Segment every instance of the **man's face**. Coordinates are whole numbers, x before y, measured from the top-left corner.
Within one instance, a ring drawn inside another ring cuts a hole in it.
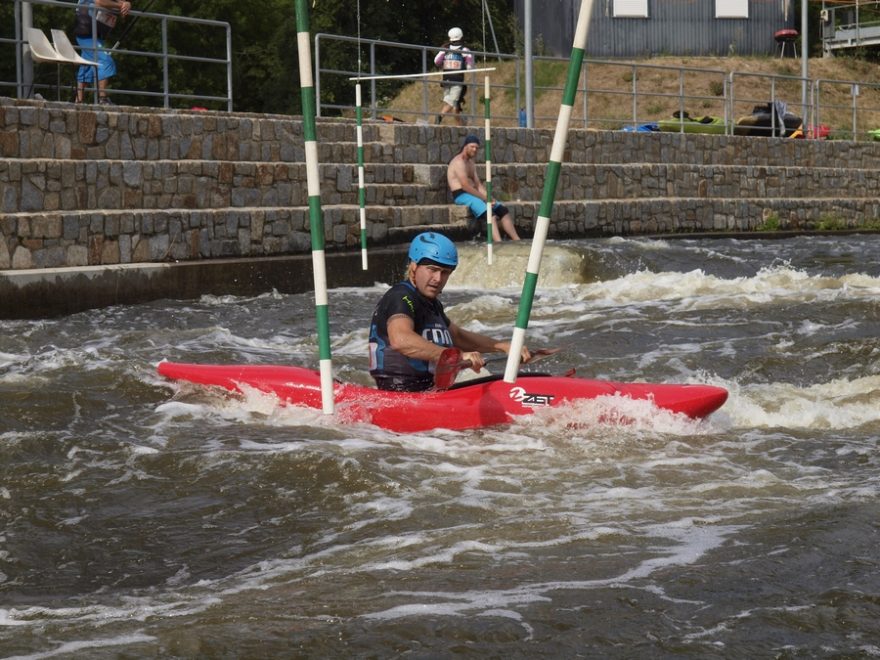
[[[478,145],[475,143],[468,143],[464,148],[463,152],[466,158],[471,159],[475,159],[478,149]]]
[[[454,269],[451,268],[427,264],[425,265],[414,265],[412,273],[412,281],[417,290],[424,296],[429,299],[435,299],[441,293]]]

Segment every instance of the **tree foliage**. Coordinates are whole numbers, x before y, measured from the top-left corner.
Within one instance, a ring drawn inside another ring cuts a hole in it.
[[[240,0],[134,0],[133,9],[160,14],[226,21],[231,25],[232,82],[235,111],[298,114],[301,110],[297,52],[295,0],[262,0],[258,3]],[[513,0],[486,0],[487,14],[482,0],[308,0],[311,38],[320,33],[409,44],[437,46],[446,40],[447,29],[457,25],[465,31],[467,43],[474,49],[494,51],[488,17],[492,22],[501,52],[513,51]],[[153,17],[130,18],[115,29],[108,41],[111,45],[122,37],[117,55],[118,74],[111,82],[112,89],[162,92],[163,85],[162,61],[139,53],[162,51],[162,23]],[[174,58],[169,65],[170,91],[182,94],[225,95],[227,71],[220,65]],[[222,30],[167,21],[168,53],[176,56],[226,58],[226,37]],[[405,48],[377,48],[376,68],[383,73],[412,73],[422,70],[421,54]],[[356,41],[350,44],[331,42],[321,54],[322,67],[358,73],[358,50]],[[59,27],[72,28],[73,8],[33,4],[34,25],[44,29]],[[341,74],[322,82],[322,100],[345,99],[349,104],[354,88]],[[13,1],[0,1],[0,37],[14,38]],[[14,44],[3,43],[0,72],[3,81],[15,81]],[[173,106],[204,105],[223,110],[225,103],[174,99]],[[121,102],[158,105],[161,100],[118,96]],[[43,82],[54,82],[55,70],[39,67]],[[369,62],[369,52],[365,45],[361,49],[361,63]],[[0,93],[15,95],[7,89]],[[68,85],[73,72],[68,72]]]

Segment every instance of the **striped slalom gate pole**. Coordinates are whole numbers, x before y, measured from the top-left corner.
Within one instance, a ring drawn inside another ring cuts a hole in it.
[[[316,103],[313,78],[307,0],[296,0],[295,7],[297,26],[297,39],[302,102],[310,225],[317,327],[318,334],[322,407],[324,414],[334,414],[333,384],[329,326],[329,315],[324,240],[324,227],[321,208],[316,135]]]
[[[348,80],[353,82],[358,81],[385,80],[410,79],[415,78],[439,77],[444,75],[449,72],[440,71],[435,72],[426,72],[411,74],[389,74],[366,76],[349,77]],[[467,73],[488,72],[495,71],[496,67],[489,67],[485,68],[467,69]]]
[[[366,216],[366,198],[364,172],[363,126],[363,114],[361,81],[407,79],[443,76],[444,71],[410,74],[396,74],[349,77],[349,81],[355,82],[356,110],[359,210],[362,263],[362,270],[368,270]],[[489,79],[487,75],[486,80],[486,119],[487,197],[491,200],[491,153],[489,127]],[[492,265],[492,228],[493,218],[491,212],[487,212],[488,230],[488,264]],[[495,66],[476,69],[468,69],[469,73],[496,71]]]
[[[547,235],[571,116],[586,45],[588,28],[594,0],[581,0],[579,14],[567,76],[547,169],[540,207],[533,238],[516,321],[504,375],[504,382],[515,383],[520,362],[520,355],[525,342],[525,334],[528,324],[544,247]]]
[[[485,101],[485,158],[486,180],[485,184],[487,201],[487,261],[488,265],[493,265],[493,230],[494,218],[492,206],[492,172],[491,168],[492,158],[491,152],[490,111],[490,78],[486,74],[484,91]]]
[[[358,175],[358,188],[360,229],[362,264],[362,270],[368,270],[367,245],[366,215],[365,200],[364,159],[362,105],[361,86],[358,82],[355,87],[356,105],[356,123],[357,145]]]

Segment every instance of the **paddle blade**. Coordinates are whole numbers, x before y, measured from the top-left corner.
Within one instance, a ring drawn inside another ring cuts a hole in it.
[[[527,364],[531,364],[544,358],[555,354],[562,350],[561,348],[542,348],[536,350],[531,353],[531,358]]]
[[[449,388],[454,382],[462,366],[461,355],[461,351],[457,348],[452,347],[444,349],[436,364],[434,376],[434,387],[441,390]]]

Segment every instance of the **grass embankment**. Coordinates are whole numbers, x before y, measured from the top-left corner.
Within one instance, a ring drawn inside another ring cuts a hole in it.
[[[723,117],[725,84],[729,73],[734,72],[733,91],[728,93],[735,101],[731,115],[733,119],[750,114],[754,106],[770,101],[772,91],[770,75],[790,77],[775,79],[775,97],[786,102],[791,112],[802,116],[801,60],[768,57],[658,57],[647,59],[586,64],[580,85],[586,78],[589,95],[579,94],[575,102],[572,126],[618,130],[625,125],[671,119],[674,112],[684,108],[692,117],[708,115]],[[819,122],[832,128],[832,136],[852,137],[852,81],[859,82],[857,133],[880,128],[880,90],[866,86],[880,80],[880,65],[848,57],[810,59],[809,78],[819,82]],[[568,64],[563,62],[537,60],[534,67],[536,127],[547,128],[555,126]],[[492,88],[491,112],[495,125],[516,126],[518,110],[525,100],[516,96],[517,72],[521,81],[524,74],[513,62],[478,62],[479,67],[497,67],[490,75]],[[386,112],[411,120],[416,116],[432,120],[441,103],[440,86],[435,80],[410,83],[386,105]],[[479,99],[478,108],[465,105],[468,125],[479,125],[484,118],[483,95],[485,74],[473,74]]]

